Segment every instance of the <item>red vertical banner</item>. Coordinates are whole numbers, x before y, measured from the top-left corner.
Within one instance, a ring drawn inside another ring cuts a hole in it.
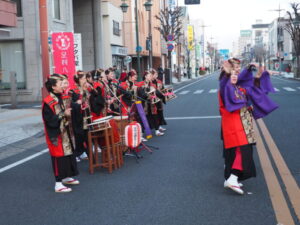
[[[74,83],[74,81],[73,77],[76,71],[75,70],[75,66],[74,45],[74,34],[71,32],[62,32],[58,33],[53,33],[52,36],[53,54],[54,68],[54,72],[60,74],[64,74],[68,75],[69,81],[70,83],[70,87],[72,87]]]

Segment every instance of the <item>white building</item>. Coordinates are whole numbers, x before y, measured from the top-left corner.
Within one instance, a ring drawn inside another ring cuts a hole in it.
[[[261,21],[263,20],[256,20],[256,24],[253,24],[252,27],[252,46],[261,46],[266,47],[268,46],[269,38],[269,33],[268,35],[269,29],[269,24],[266,24]]]
[[[127,48],[124,47],[124,42],[122,32],[126,32],[122,29],[123,19],[123,12],[119,6],[120,4],[116,5],[114,1],[103,1],[101,6],[102,10],[103,24],[103,45],[104,49],[103,50],[104,56],[113,56],[111,57],[104,57],[104,69],[115,65],[119,68],[121,68],[123,64],[124,59],[127,55]]]
[[[279,19],[275,19],[269,26],[269,43],[268,47],[269,59],[268,65],[270,69],[285,71],[285,70],[288,66],[288,65],[292,63],[293,56],[292,55],[292,41],[289,34],[284,28],[285,24],[289,21],[287,19],[281,18]]]
[[[246,54],[247,54],[251,51],[252,39],[252,30],[240,30],[240,36],[238,42],[238,47],[237,54],[242,57],[246,57],[245,53]]]

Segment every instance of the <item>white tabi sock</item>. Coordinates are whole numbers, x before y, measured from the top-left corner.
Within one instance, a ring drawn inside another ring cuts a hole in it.
[[[58,190],[64,188],[66,187],[61,183],[63,182],[56,182],[55,185],[55,190]]]
[[[238,183],[238,177],[235,175],[231,174],[229,178],[227,179],[227,183],[229,183],[231,185],[235,186],[239,186]]]

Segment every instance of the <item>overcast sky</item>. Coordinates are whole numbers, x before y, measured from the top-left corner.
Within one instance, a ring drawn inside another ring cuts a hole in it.
[[[263,23],[269,23],[278,17],[278,12],[270,11],[280,7],[286,10],[280,13],[285,16],[287,10],[291,10],[289,3],[294,2],[300,3],[300,0],[201,0],[201,4],[188,6],[189,15],[191,19],[202,19],[205,25],[208,25],[205,31],[206,41],[212,36],[214,38],[212,42],[217,42],[219,49],[225,48],[232,49],[232,42],[238,40],[240,29],[251,29],[251,25],[254,24],[257,19],[263,20]],[[184,5],[184,0],[178,0],[180,5]]]

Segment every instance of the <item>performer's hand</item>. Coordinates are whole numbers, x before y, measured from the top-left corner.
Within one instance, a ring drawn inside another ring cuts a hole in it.
[[[225,62],[224,60],[223,67],[224,71],[228,74],[231,74],[232,69],[232,65],[230,64],[228,60],[226,60]]]
[[[81,101],[80,99],[76,101],[76,103],[81,105],[82,103],[82,99]]]
[[[256,78],[260,78],[264,70],[263,66],[260,66],[258,69],[258,71],[256,75]]]
[[[72,109],[71,108],[67,108],[64,113],[64,115],[69,117],[70,115],[71,117],[71,111]]]

